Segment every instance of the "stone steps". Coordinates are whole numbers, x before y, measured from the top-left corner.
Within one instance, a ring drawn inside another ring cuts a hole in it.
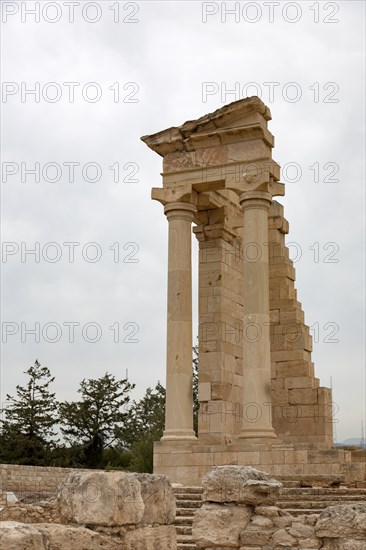
[[[353,503],[358,502],[365,502],[365,498],[361,496],[353,497],[343,495],[338,497],[329,495],[331,496],[324,496],[318,497],[314,496],[307,498],[301,498],[293,496],[283,496],[276,504],[286,502],[292,502],[292,503],[301,501],[305,503],[308,502],[315,502],[321,505],[322,503],[333,502],[332,505]]]
[[[366,498],[366,489],[361,489],[355,490],[354,492],[348,491],[338,491],[334,489],[327,491],[319,491],[315,489],[309,490],[304,489],[302,490],[290,491],[282,489],[281,488],[280,493],[281,498],[290,496],[303,498],[321,496],[327,497],[336,496],[340,498],[344,498],[348,497],[353,498]]]
[[[276,505],[280,508],[290,513],[294,516],[305,514],[320,514],[324,508],[341,504],[346,502],[348,503],[366,501],[366,489],[341,487],[334,488],[330,487],[301,487],[299,481],[282,481],[284,486],[281,490],[280,497]],[[192,540],[192,524],[194,515],[201,506],[203,489],[200,487],[179,487],[173,489],[177,500],[176,523],[175,521],[177,536],[178,550],[198,550]]]
[[[314,508],[310,509],[305,509],[297,508],[291,509],[293,508],[287,508],[286,511],[291,514],[291,515],[296,517],[297,516],[307,514],[315,514],[319,515],[322,511],[323,510],[319,508],[319,509]]]
[[[202,487],[181,487],[173,489],[177,500],[176,503],[177,509],[175,526],[176,524],[177,542],[178,550],[197,550],[196,545],[192,541],[192,527],[193,517],[195,513],[202,505],[202,495],[203,491]]]

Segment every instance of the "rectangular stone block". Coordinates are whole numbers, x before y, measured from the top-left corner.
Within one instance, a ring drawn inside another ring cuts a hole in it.
[[[278,309],[270,309],[270,321],[272,324],[276,324],[280,322],[280,310]]]
[[[277,389],[284,389],[284,380],[286,379],[280,378],[272,378],[271,381],[271,388],[272,390]]]
[[[232,386],[232,384],[227,382],[212,382],[211,385],[211,399],[214,400],[222,400],[229,401],[231,396]]]
[[[288,361],[297,361],[303,360],[311,362],[311,355],[309,351],[301,350],[288,350],[284,351],[271,351],[271,361],[281,362]]]
[[[241,465],[259,466],[261,464],[260,457],[260,452],[258,451],[254,451],[240,452],[240,450],[237,454],[238,458],[238,464]]]
[[[275,404],[288,404],[289,402],[289,390],[285,389],[277,389],[272,391],[271,396],[272,394],[272,403]]]
[[[261,464],[267,465],[270,464],[280,464],[284,463],[285,455],[285,451],[279,450],[273,450],[271,451],[261,451],[260,456]]]
[[[276,230],[269,230],[268,235],[268,241],[269,257],[271,258],[273,254],[281,254],[283,249],[285,249],[285,235]]]
[[[198,387],[198,400],[201,401],[209,401],[211,398],[211,386],[210,382],[199,382]]]
[[[314,423],[313,419],[309,418],[299,418],[290,424],[291,436],[310,436],[319,434],[318,429],[319,431],[319,424]]]
[[[269,267],[269,274],[270,278],[273,277],[286,277],[292,280],[295,280],[295,270],[293,266],[289,264],[271,264],[270,262]]]
[[[308,450],[308,459],[309,463],[322,463],[329,464],[333,462],[338,463],[345,463],[345,453],[340,450],[332,450],[314,451]]]
[[[312,351],[312,344],[309,336],[304,334],[292,335],[290,334],[286,335],[282,335],[275,334],[271,336],[271,350],[272,352],[284,350],[303,350]]]
[[[274,477],[277,476],[292,476],[303,475],[306,464],[277,464],[273,465],[273,473]]]
[[[213,459],[214,455],[209,453],[193,453],[189,455],[188,460],[188,465],[191,466],[206,466],[209,468],[214,465]]]
[[[284,324],[297,323],[304,323],[304,312],[299,308],[292,307],[287,309],[283,308],[280,309],[280,322]]]
[[[332,390],[329,388],[323,387],[319,387],[318,390],[318,400],[319,404],[327,404],[332,402]]]
[[[201,372],[206,371],[220,370],[223,364],[224,360],[224,356],[222,352],[207,352],[200,355],[199,360],[199,367]]]
[[[290,451],[285,451],[285,463],[288,464],[304,464],[308,462],[308,457],[307,459],[308,451],[296,451],[288,450]]]
[[[276,362],[276,368],[277,376],[282,378],[297,377],[308,377],[314,375],[314,370],[313,365],[306,360],[301,360],[297,361],[292,361]]]
[[[271,362],[271,378],[274,379],[276,378],[276,364],[275,362]]]
[[[289,404],[316,404],[317,402],[318,390],[309,388],[303,388],[299,389],[289,389]]]
[[[199,346],[199,350],[200,354],[202,353],[206,353],[213,352],[217,351],[217,341],[215,340],[207,342],[208,341],[200,341]]]
[[[310,377],[292,377],[288,378],[284,378],[284,387],[289,389],[310,388],[314,388],[316,384],[315,379]]]

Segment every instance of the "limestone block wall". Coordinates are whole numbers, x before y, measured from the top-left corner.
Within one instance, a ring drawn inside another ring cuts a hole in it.
[[[30,466],[11,464],[0,464],[0,491],[12,491],[16,493],[55,493],[68,474],[77,471],[83,471],[87,472],[91,470],[54,467],[46,467]]]
[[[277,498],[280,484],[266,474],[250,467],[236,466],[224,466],[214,468],[203,478],[203,505],[194,516],[192,531],[192,537],[197,548],[208,550],[232,548],[239,548],[243,550],[278,550],[289,547],[293,550],[308,549],[315,550],[319,548],[327,550],[360,550],[365,548],[366,534],[366,502],[328,507],[320,515],[306,514],[295,517],[274,505]]]
[[[208,443],[229,443],[234,440],[240,431],[243,412],[243,378],[242,371],[243,339],[253,337],[242,324],[243,300],[243,253],[253,254],[253,250],[244,252],[241,235],[242,229],[238,224],[242,218],[241,209],[233,199],[216,192],[215,199],[219,207],[200,211],[196,219],[197,226],[193,229],[199,242],[199,399],[201,403],[201,412],[199,420],[199,438]],[[269,229],[268,236],[271,331],[271,353],[272,375],[271,386],[273,426],[277,435],[286,443],[307,442],[332,445],[332,397],[330,388],[321,387],[314,373],[314,366],[311,360],[312,340],[295,288],[295,270],[285,243],[285,237],[290,227],[284,216],[284,207],[274,200],[269,213]]]
[[[195,232],[199,242],[199,399],[201,403],[201,413],[199,419],[199,435],[208,442],[224,443],[231,441],[232,437],[240,431],[240,404],[242,400],[243,377],[242,372],[242,349],[241,332],[243,282],[242,277],[242,264],[239,252],[240,240],[235,233],[224,227],[223,222],[227,213],[227,207],[200,212],[201,225]]]
[[[336,448],[319,449],[319,444],[302,443],[273,445],[269,448],[264,445],[248,446],[242,443],[224,444],[204,444],[186,445],[179,442],[175,444],[165,445],[156,441],[154,449],[154,473],[168,475],[172,483],[178,483],[188,486],[201,486],[204,475],[215,465],[251,465],[280,479],[291,480],[305,479],[310,482],[317,482],[322,480],[326,483],[336,481],[363,488],[366,480],[366,462],[352,462],[352,452]]]
[[[309,328],[304,321],[304,313],[297,299],[297,292],[295,288],[295,270],[292,262],[289,258],[289,251],[285,244],[285,236],[289,230],[288,222],[283,215],[284,207],[275,201],[270,209],[269,222],[270,280],[270,305],[271,317],[272,407],[274,429],[284,442],[316,442],[332,445],[333,439],[332,404],[331,389],[319,386],[319,380],[314,373],[314,365],[311,361],[312,341]]]
[[[33,548],[44,550],[60,548],[64,550],[72,550],[76,548],[94,550],[138,550],[176,550],[177,546],[176,533],[174,524],[176,512],[175,497],[169,480],[162,476],[121,472],[75,471],[68,475],[60,487],[56,499],[49,504],[54,514],[44,513],[45,505],[27,505],[21,517],[21,507],[16,504],[4,505],[0,496],[0,550],[22,550]]]

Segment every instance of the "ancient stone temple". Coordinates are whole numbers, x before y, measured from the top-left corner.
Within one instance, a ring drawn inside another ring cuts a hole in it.
[[[200,484],[203,476],[213,465],[233,464],[252,465],[277,476],[343,474],[364,477],[364,464],[350,464],[344,452],[332,447],[332,398],[330,389],[319,386],[311,359],[312,341],[295,288],[295,271],[284,240],[289,228],[282,205],[273,198],[285,194],[284,184],[280,183],[280,166],[271,158],[275,139],[267,127],[272,115],[267,107],[257,96],[234,102],[204,117],[141,138],[149,147],[163,157],[162,187],[152,189],[152,198],[162,203],[168,223],[169,239],[168,263],[167,380],[166,426],[163,437],[154,448],[154,472],[168,475],[171,481],[186,484]],[[192,226],[199,245],[199,394],[200,407],[198,437],[193,430],[192,403],[192,277],[191,254]]]

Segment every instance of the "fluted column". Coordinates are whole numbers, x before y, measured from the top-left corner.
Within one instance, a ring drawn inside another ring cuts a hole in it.
[[[173,440],[196,439],[193,427],[193,398],[192,375],[192,281],[191,258],[191,227],[196,209],[193,204],[185,202],[170,202],[163,208],[167,217],[169,225],[168,276],[167,333],[166,394],[166,411],[165,430],[162,440]]]
[[[269,298],[269,265],[268,242],[268,212],[273,198],[269,193],[261,191],[249,191],[241,194],[239,200],[243,210],[243,254],[244,258],[243,269],[244,288],[243,307],[243,412],[242,427],[240,435],[240,439],[263,438],[271,439],[276,437],[272,426],[271,411],[270,335]]]

